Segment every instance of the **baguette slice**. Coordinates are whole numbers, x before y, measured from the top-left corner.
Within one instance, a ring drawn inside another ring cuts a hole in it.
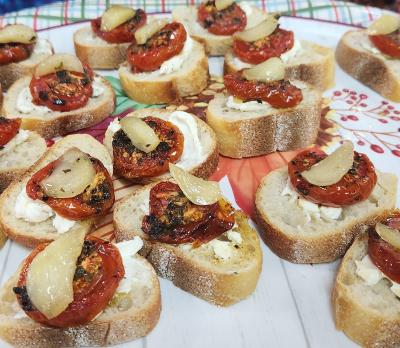
[[[28,113],[22,113],[17,108],[17,100],[19,95],[24,88],[29,87],[31,76],[25,76],[14,83],[10,88],[4,100],[2,112],[8,118],[21,118],[22,122],[22,128],[35,131],[46,138],[50,138],[63,135],[97,124],[107,117],[114,111],[115,105],[115,94],[111,86],[107,80],[99,76],[95,76],[105,91],[99,96],[90,98],[87,104],[83,107],[75,110],[63,112],[53,111],[48,112],[36,111],[34,110]]]
[[[141,228],[142,219],[145,214],[144,206],[148,205],[150,189],[156,184],[150,184],[135,191],[120,201],[115,206],[113,218],[116,240],[120,241],[132,239],[136,236],[140,236],[144,241],[144,246],[139,253],[147,258],[156,270],[159,276],[170,280],[178,287],[215,305],[228,306],[248,297],[255,289],[261,271],[262,261],[262,255],[257,234],[248,224],[247,217],[241,212],[236,212],[236,221],[243,241],[237,248],[233,248],[233,255],[230,259],[224,260],[216,259],[213,249],[209,243],[197,248],[191,248],[189,244],[174,245],[149,241]]]
[[[55,143],[43,156],[37,163],[33,166],[18,180],[13,182],[3,193],[0,198],[0,230],[10,238],[23,245],[32,248],[43,242],[48,242],[56,239],[59,235],[53,225],[54,216],[42,222],[36,223],[29,222],[15,217],[15,208],[16,200],[20,192],[25,188],[28,181],[32,175],[49,163],[55,160],[65,153],[69,148],[76,147],[83,151],[100,160],[108,170],[112,173],[112,161],[106,148],[94,138],[89,135],[78,134],[80,135],[70,135]],[[95,219],[77,221],[71,230],[81,228],[90,233],[90,231]]]
[[[151,265],[142,257],[135,255],[135,272],[139,277],[132,293],[132,306],[123,312],[116,307],[111,302],[102,313],[87,325],[64,329],[46,327],[33,321],[23,313],[18,304],[15,295],[12,290],[18,279],[17,275],[11,278],[0,290],[0,337],[14,346],[21,347],[55,348],[62,347],[110,346],[133,340],[147,335],[156,325],[160,316],[161,304],[159,281]],[[139,280],[147,278],[146,282]]]
[[[25,60],[16,63],[12,63],[4,65],[0,65],[0,80],[2,85],[3,91],[7,91],[14,82],[26,75],[32,75],[37,64],[48,57],[54,53],[53,47],[49,41],[44,39],[39,38],[38,41],[39,45],[44,46],[48,45],[51,49],[52,53],[41,51],[38,45],[34,50],[29,58]]]
[[[260,110],[254,111],[242,111],[226,107],[228,96],[224,94],[217,94],[209,103],[206,114],[207,122],[216,133],[221,154],[228,157],[237,158],[256,156],[277,151],[288,151],[307,146],[314,143],[316,139],[320,121],[322,104],[321,92],[307,85],[302,91],[304,100],[294,108],[276,109],[267,105]]]
[[[303,81],[322,91],[326,90],[333,87],[335,83],[335,68],[334,51],[330,48],[321,46],[308,41],[301,41],[301,51],[297,54],[289,59],[285,64],[286,77],[290,79]],[[229,49],[225,55],[224,64],[224,74],[236,72],[245,68],[249,68],[255,65],[243,62],[235,56],[233,50]]]
[[[30,167],[43,155],[47,148],[45,140],[36,133],[28,131],[29,133],[28,138],[20,144],[15,146],[11,150],[4,154],[2,154],[2,150],[0,150],[0,193],[4,191],[11,182],[20,178],[25,171]]]
[[[219,153],[216,136],[212,129],[204,122],[195,116],[187,113],[187,116],[193,119],[196,124],[199,138],[203,148],[203,158],[200,163],[193,164],[184,168],[192,174],[202,178],[207,178],[211,176],[217,168],[219,159]],[[166,121],[170,119],[172,112],[162,109],[155,109],[152,108],[148,109],[136,110],[125,117],[138,117],[142,118],[150,116],[160,118]],[[114,133],[108,128],[105,134],[105,137],[103,142],[112,157],[113,155],[112,141]],[[161,180],[170,177],[169,173],[168,173],[152,178],[147,178],[135,181],[142,184]],[[183,156],[185,153],[185,146],[184,151]]]
[[[197,94],[206,88],[209,75],[208,70],[208,60],[202,45],[194,40],[192,51],[189,58],[184,61],[180,69],[170,74],[160,75],[158,71],[146,73],[132,73],[130,66],[127,62],[123,63],[119,69],[119,75],[122,88],[129,97],[141,103],[152,104],[168,103],[180,97]]]
[[[80,29],[75,32],[73,37],[75,50],[77,57],[82,61],[87,63],[92,69],[117,69],[121,63],[125,62],[126,56],[126,52],[130,44],[130,43],[113,44],[105,41],[95,35],[90,26]]]
[[[373,46],[364,30],[355,30],[345,33],[339,42],[336,51],[336,59],[339,65],[342,69],[353,77],[371,88],[384,97],[396,102],[400,102],[400,60],[388,58],[382,54]]]
[[[314,219],[308,223],[303,210],[298,206],[296,200],[291,201],[289,196],[282,195],[288,179],[287,166],[270,172],[262,181],[256,193],[255,211],[257,220],[263,239],[270,249],[280,257],[294,263],[320,263],[331,262],[344,255],[346,251],[354,239],[366,226],[375,224],[376,220],[383,218],[396,206],[397,178],[394,174],[377,172],[378,182],[369,198],[362,202],[343,208],[341,218],[337,220]]]
[[[173,19],[184,24],[192,38],[204,45],[207,55],[212,56],[221,56],[225,54],[228,49],[232,46],[233,40],[231,35],[215,35],[209,32],[200,25],[197,21],[197,13],[198,11],[196,6],[189,6],[187,7],[177,7],[173,9],[172,14]],[[249,5],[247,2],[240,2],[238,5],[243,9],[247,17],[247,24],[246,29],[256,25],[266,18],[266,13],[254,6]]]
[[[390,289],[391,283],[384,278],[375,285],[369,285],[361,278],[356,273],[356,261],[361,261],[368,251],[368,234],[363,234],[358,236],[344,257],[338,271],[332,295],[333,314],[335,318],[336,328],[343,331],[348,337],[363,347],[372,348],[394,348],[400,346],[400,304],[399,300]]]

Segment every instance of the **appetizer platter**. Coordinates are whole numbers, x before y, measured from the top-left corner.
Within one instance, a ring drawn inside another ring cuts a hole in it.
[[[0,48],[9,53],[0,64],[0,80],[3,91],[0,124],[0,347],[61,347],[65,346],[168,347],[394,347],[400,346],[400,209],[400,104],[399,47],[400,15],[372,11],[361,27],[265,12],[262,4],[217,0],[172,8],[171,13],[158,14],[126,5],[99,9],[87,21],[36,31],[21,23],[0,27]]]

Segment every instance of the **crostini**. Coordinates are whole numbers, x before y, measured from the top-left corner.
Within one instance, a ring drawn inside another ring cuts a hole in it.
[[[81,229],[89,232],[96,217],[108,213],[114,202],[114,191],[112,179],[112,160],[106,148],[94,138],[88,135],[70,135],[55,143],[36,164],[27,171],[19,180],[12,183],[3,193],[0,199],[0,229],[10,238],[28,247],[34,247],[43,242],[54,240],[67,231]]]
[[[181,111],[170,111],[152,108],[134,111],[120,120],[116,119],[109,125],[105,134],[104,144],[113,158],[114,170],[116,175],[138,183],[146,183],[159,180],[167,176],[169,163],[174,163],[195,175],[207,179],[217,168],[219,157],[217,142],[215,134],[209,126],[194,115]]]
[[[242,31],[258,24],[266,17],[266,13],[244,1],[237,4],[235,1],[218,0],[214,1],[203,1],[198,8],[194,6],[182,7],[175,7],[172,12],[173,19],[184,24],[188,31],[190,36],[205,46],[207,55],[214,56],[220,56],[225,54],[228,49],[232,46],[232,34]]]
[[[400,337],[399,333],[400,323],[399,315],[400,311],[400,279],[399,274],[400,246],[399,242],[400,234],[400,212],[395,212],[390,216],[379,223],[374,227],[369,227],[366,233],[358,236],[344,257],[337,275],[332,296],[333,312],[337,329],[342,331],[351,339],[363,347],[377,347],[394,348],[400,346]]]
[[[40,347],[47,348],[97,346],[109,346],[133,340],[148,334],[158,322],[161,306],[159,282],[154,270],[148,262],[136,254],[144,243],[138,238],[126,242],[115,244],[93,237],[85,237],[85,230],[75,230],[65,234],[55,241],[39,245],[23,262],[16,274],[0,289],[0,337],[14,346],[23,347]]]
[[[84,62],[94,69],[114,69],[118,68],[120,64],[124,62],[126,58],[126,53],[129,46],[135,39],[134,34],[137,29],[146,23],[146,12],[140,9],[135,10],[129,7],[114,5],[107,9],[102,16],[91,21],[91,26],[83,28],[75,32],[73,37],[75,50],[76,54],[81,61]]]
[[[257,234],[249,225],[247,217],[241,212],[234,209],[221,194],[217,183],[204,180],[193,176],[177,166],[170,164],[170,169],[173,179],[151,184],[138,189],[118,202],[115,206],[113,217],[116,241],[130,240],[138,236],[144,240],[144,246],[140,253],[148,259],[160,276],[169,279],[178,287],[213,304],[227,306],[235,303],[249,296],[255,289],[261,269],[262,255]]]
[[[265,242],[278,256],[294,263],[318,263],[331,262],[344,255],[354,238],[363,230],[364,226],[374,224],[376,220],[387,216],[396,205],[397,181],[396,175],[376,171],[372,163],[366,155],[353,150],[353,144],[347,141],[329,156],[321,150],[306,150],[300,153],[288,163],[288,167],[280,168],[269,173],[261,182],[256,194],[256,218]]]
[[[345,33],[339,42],[336,49],[336,59],[340,67],[346,72],[384,97],[396,102],[400,102],[400,45],[399,41],[400,25],[400,16],[394,14],[384,15],[374,22],[365,30],[352,30]]]
[[[115,94],[110,84],[102,76],[94,75],[90,67],[83,65],[77,57],[67,54],[56,54],[43,61],[35,68],[33,76],[25,76],[16,81],[10,88],[4,99],[2,111],[5,118],[19,118],[22,122],[22,128],[35,131],[46,138],[50,138],[62,135],[85,128],[98,123],[107,117],[114,111],[115,103]]]
[[[285,63],[286,78],[304,81],[321,90],[325,90],[334,86],[335,76],[335,66],[334,53],[333,49],[321,46],[311,42],[296,39],[293,31],[281,29],[278,20],[278,16],[269,15],[267,18],[256,26],[242,32],[239,32],[233,35],[233,46],[225,53],[224,66],[224,73],[231,73],[239,71],[246,68],[250,68],[267,60],[273,57],[278,57]]]
[[[21,24],[6,25],[0,29],[0,80],[4,91],[7,91],[10,86],[18,79],[26,75],[32,75],[36,66],[42,61],[52,55],[54,51],[51,43],[47,40],[39,38],[33,29]]]
[[[11,182],[11,181],[19,179],[24,172],[30,167],[43,155],[47,148],[45,140],[36,133],[26,130],[20,129],[21,121],[20,119],[7,119],[3,117],[0,117],[0,194]]]
[[[148,104],[165,103],[175,100],[176,98],[200,93],[207,86],[208,76],[208,60],[202,45],[191,38],[182,24],[177,22],[169,22],[165,19],[155,20],[140,28],[135,33],[135,41],[127,50],[127,61],[123,63],[119,69],[119,74],[122,88],[129,97],[139,102]]]
[[[292,150],[313,144],[316,138],[320,122],[322,99],[320,91],[301,81],[286,79],[284,65],[279,58],[272,58],[252,68],[224,76],[224,82],[227,92],[216,94],[209,103],[206,113],[207,122],[216,133],[221,154],[228,157],[237,158],[256,156],[277,151],[285,151]]]

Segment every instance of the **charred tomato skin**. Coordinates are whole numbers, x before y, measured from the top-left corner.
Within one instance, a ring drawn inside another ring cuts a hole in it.
[[[74,293],[74,300],[66,309],[66,310],[54,318],[48,319],[39,311],[35,308],[34,304],[30,301],[26,288],[27,275],[30,265],[34,259],[40,252],[44,250],[49,243],[42,244],[32,251],[30,255],[24,261],[19,277],[17,285],[13,290],[21,307],[28,316],[35,321],[41,324],[52,327],[64,328],[73,327],[86,324],[95,318],[107,305],[111,300],[115,293],[121,280],[123,279],[125,272],[121,256],[118,250],[113,244],[95,237],[88,237],[85,241],[81,255],[79,259],[73,283]],[[92,273],[81,270],[83,264],[89,264],[89,269]],[[86,255],[85,252],[91,252]]]
[[[384,35],[370,35],[369,38],[375,47],[379,49],[382,53],[394,58],[399,59],[400,57],[400,31],[398,30],[395,32],[390,34]]]
[[[135,31],[146,23],[147,16],[144,10],[137,9],[134,17],[118,26],[110,31],[101,31],[101,17],[92,20],[91,25],[92,31],[99,37],[109,43],[130,43],[135,41]]]
[[[256,81],[251,81],[247,80],[243,77],[241,72],[224,75],[224,83],[228,93],[244,101],[249,101],[253,100],[260,101],[264,101],[268,103],[273,107],[278,108],[287,108],[297,106],[303,99],[302,91],[288,81],[284,80],[267,83]]]
[[[352,205],[367,199],[376,185],[377,177],[374,166],[366,155],[354,151],[354,160],[352,168],[343,176],[341,180],[334,184],[326,186],[318,186],[310,183],[300,174],[304,171],[307,170],[313,165],[327,157],[327,154],[321,150],[317,149],[315,150],[306,150],[300,153],[292,160],[288,164],[288,172],[291,183],[300,196],[314,203],[327,206],[338,207]]]
[[[6,44],[0,44],[0,65],[4,65],[12,63],[16,63],[27,59],[31,56],[35,43],[30,44],[16,43],[8,43]]]
[[[238,31],[244,30],[247,24],[247,18],[245,12],[235,2],[228,7],[220,11],[217,10],[215,6],[215,1],[208,1],[199,5],[197,19],[201,26],[206,29],[211,33],[215,35],[231,35]]]
[[[145,44],[139,45],[135,42],[128,48],[127,55],[127,59],[134,73],[155,71],[159,69],[163,62],[175,56],[181,52],[184,46],[187,36],[186,30],[182,24],[177,22],[172,22],[163,27],[159,32],[154,34]]]
[[[4,146],[17,135],[21,125],[21,119],[18,118],[14,119],[7,119],[3,117],[0,117],[0,147]]]

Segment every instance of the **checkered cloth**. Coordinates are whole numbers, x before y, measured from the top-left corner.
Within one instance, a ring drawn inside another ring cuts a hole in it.
[[[343,1],[323,0],[277,0],[273,1],[263,0],[249,0],[247,1],[267,11],[273,12],[278,11],[285,15],[311,18],[355,25],[365,26],[372,20],[380,16],[382,10],[373,7],[363,6]],[[107,0],[103,1],[97,0],[77,0],[73,1],[67,0],[63,2],[59,2],[35,8],[26,9],[16,12],[12,12],[0,17],[0,25],[17,22],[26,24],[33,27],[35,30],[48,28],[63,25],[74,22],[95,18],[101,15],[105,9],[111,5],[113,1]],[[149,13],[166,13],[176,6],[183,6],[200,3],[200,0],[163,0],[159,1],[153,0],[119,0],[117,4],[124,4],[143,9]]]

